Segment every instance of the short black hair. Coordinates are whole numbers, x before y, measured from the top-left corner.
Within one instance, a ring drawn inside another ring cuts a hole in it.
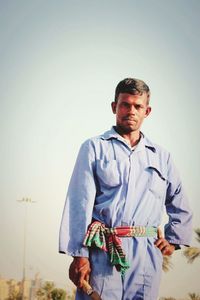
[[[150,90],[147,84],[143,81],[139,79],[133,78],[126,78],[119,82],[115,90],[115,102],[117,102],[119,94],[122,93],[126,93],[134,95],[141,95],[144,93],[148,94],[147,95],[147,100],[149,104],[150,96]]]

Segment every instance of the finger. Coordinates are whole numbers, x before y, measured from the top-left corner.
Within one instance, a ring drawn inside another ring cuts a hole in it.
[[[84,277],[85,279],[85,272],[79,272],[77,275],[76,280],[75,278],[75,283],[78,288],[82,288]]]
[[[169,249],[166,247],[161,251],[163,255],[168,256],[169,256]]]
[[[165,247],[166,248],[168,246],[169,246],[168,242],[164,239],[161,240],[160,239],[156,245],[156,247],[160,249],[160,251],[163,251]]]
[[[78,274],[74,273],[69,273],[69,277],[72,282],[77,286],[78,284],[79,278]]]
[[[154,244],[155,244],[158,248],[160,244],[161,245],[165,240],[166,239],[161,238],[157,240],[156,240]]]
[[[172,252],[170,248],[171,247],[165,247],[162,252],[163,255],[169,256],[173,253]]]
[[[79,279],[78,286],[81,288],[83,284],[84,279],[85,280],[88,281],[88,279],[91,269],[90,271],[90,267],[87,266],[89,265],[85,265],[79,269]]]
[[[83,271],[79,273],[79,280],[78,285],[81,289],[83,285],[83,281],[86,280],[87,274],[88,274],[85,270],[83,273]]]
[[[78,284],[79,279],[79,275],[78,268],[74,267],[74,265],[72,264],[69,269],[69,277],[72,282],[77,286]]]
[[[89,282],[89,274],[87,274],[85,278],[86,281]]]
[[[168,256],[172,255],[175,249],[175,247],[171,245],[168,245],[165,249],[164,248],[162,252],[163,254],[164,255]]]
[[[170,246],[166,243],[164,242],[160,245],[159,250],[160,248],[161,252],[165,251],[165,249],[166,249]]]

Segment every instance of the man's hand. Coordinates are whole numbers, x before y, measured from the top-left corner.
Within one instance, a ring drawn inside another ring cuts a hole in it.
[[[175,246],[171,244],[164,238],[163,239],[162,233],[160,229],[158,229],[158,238],[155,243],[155,246],[159,248],[163,255],[169,256],[172,255],[175,249]]]
[[[81,288],[83,283],[84,278],[87,282],[89,280],[89,276],[90,272],[91,272],[89,259],[85,257],[74,257],[74,259],[70,266],[69,271],[69,277],[72,282],[79,288]]]

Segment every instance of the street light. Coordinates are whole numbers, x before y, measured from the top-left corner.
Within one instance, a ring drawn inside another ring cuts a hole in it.
[[[22,280],[23,284],[22,295],[23,299],[25,299],[24,294],[25,287],[26,271],[26,248],[27,240],[26,242],[27,230],[27,218],[28,204],[31,204],[37,202],[32,200],[31,198],[23,198],[19,200],[17,200],[17,201],[25,204],[25,208],[24,221],[24,231],[23,248],[23,276]]]

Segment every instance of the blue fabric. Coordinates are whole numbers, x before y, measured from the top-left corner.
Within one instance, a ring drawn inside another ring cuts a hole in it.
[[[165,208],[170,220],[165,226],[165,238],[171,243],[182,245],[189,245],[191,236],[192,228],[191,220],[192,216],[185,193],[184,193],[179,175],[168,152],[150,141],[143,135],[134,152],[124,139],[113,128],[98,137],[92,138],[83,143],[80,149],[69,186],[60,229],[60,236],[59,251],[74,256],[89,256],[89,250],[82,245],[87,229],[93,218],[102,222],[108,227],[132,225],[151,226],[158,227],[161,223]],[[154,245],[154,238],[143,238],[123,238],[123,247],[132,266],[124,279],[110,265],[106,253],[94,250],[90,255],[92,266],[91,284],[101,293],[104,300],[109,299],[150,299],[155,300],[158,290],[161,272],[162,260],[162,254]],[[79,291],[76,299],[87,299],[82,296]]]

